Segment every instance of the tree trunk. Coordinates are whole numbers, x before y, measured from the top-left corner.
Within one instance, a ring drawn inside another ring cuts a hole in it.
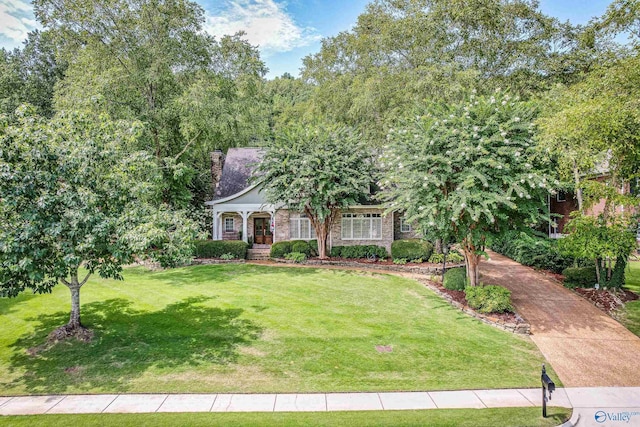
[[[326,242],[328,233],[327,232],[327,228],[325,223],[318,225],[316,231],[318,246],[318,255],[320,259],[327,259],[326,250]]]
[[[68,325],[70,329],[74,329],[78,328],[82,326],[80,320],[80,287],[71,286],[69,287],[71,294],[71,310],[70,317]]]
[[[479,281],[479,271],[480,255],[475,253],[475,247],[471,244],[463,242],[463,247],[465,259],[465,263],[467,271],[467,277],[469,281],[469,286],[478,286],[480,282]]]
[[[576,197],[578,204],[578,208],[581,213],[585,213],[583,211],[583,203],[582,190],[580,187],[580,174],[576,163],[574,160],[574,166],[573,170],[574,176],[574,180],[576,193]]]

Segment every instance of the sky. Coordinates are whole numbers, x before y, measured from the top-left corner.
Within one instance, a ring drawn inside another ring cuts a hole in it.
[[[319,51],[322,39],[351,29],[370,0],[195,0],[205,9],[206,19],[205,29],[217,37],[243,30],[246,34],[246,39],[253,45],[258,46],[262,58],[269,69],[268,78],[279,76],[287,72],[297,77],[304,57]],[[0,0],[0,46],[9,49],[20,47],[28,32],[40,27],[33,14],[33,8],[29,0]],[[546,14],[564,21],[568,20],[575,24],[584,24],[593,17],[602,15],[611,0],[540,0],[541,10]]]

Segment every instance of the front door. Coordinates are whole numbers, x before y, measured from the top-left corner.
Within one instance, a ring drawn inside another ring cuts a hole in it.
[[[273,238],[272,233],[270,227],[270,218],[254,218],[254,243],[259,244],[269,244],[269,245],[273,243]]]

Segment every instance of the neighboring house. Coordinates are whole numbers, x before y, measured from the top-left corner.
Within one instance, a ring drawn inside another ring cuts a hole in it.
[[[571,213],[578,210],[578,202],[573,193],[569,192],[560,191],[554,196],[550,196],[549,201],[549,211],[552,216],[552,221],[549,225],[548,233],[550,238],[561,238],[565,234],[564,229],[570,218]],[[602,213],[605,207],[605,200],[603,199],[589,207],[585,212],[587,215],[596,216]],[[639,185],[638,180],[626,184],[619,190],[621,194],[625,194],[638,195]],[[601,172],[600,174],[591,178],[597,181],[605,182],[609,176],[605,172]],[[637,239],[640,243],[640,229],[639,227]],[[623,208],[619,207],[616,212],[623,212]]]
[[[204,204],[210,207],[213,219],[212,236],[213,240],[241,240],[258,245],[270,245],[275,242],[293,240],[311,240],[316,238],[314,229],[305,214],[287,209],[284,203],[274,205],[268,202],[259,185],[250,182],[256,163],[261,162],[262,150],[258,148],[230,148],[226,156],[220,150],[211,154],[214,198]],[[391,244],[394,240],[417,237],[416,231],[397,211],[384,216],[384,208],[369,199],[340,213],[329,235],[327,246],[370,245],[384,246],[390,253]]]

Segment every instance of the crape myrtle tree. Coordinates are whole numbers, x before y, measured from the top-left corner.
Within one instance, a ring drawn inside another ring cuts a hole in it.
[[[367,196],[373,180],[372,155],[358,135],[350,128],[326,124],[300,124],[290,124],[277,133],[273,142],[266,146],[264,156],[257,169],[257,181],[263,183],[267,199],[273,203],[285,203],[289,209],[305,213],[316,231],[319,258],[326,258],[326,240],[339,211],[357,203]]]
[[[498,90],[493,95],[477,96],[472,92],[464,102],[447,105],[427,102],[418,107],[413,116],[398,123],[397,128],[389,129],[386,150],[381,163],[387,175],[382,181],[383,197],[391,210],[404,210],[409,221],[416,222],[431,235],[437,235],[459,242],[464,252],[469,284],[476,287],[479,283],[479,265],[488,237],[500,235],[508,230],[531,227],[542,220],[548,189],[556,184],[549,176],[532,141],[534,111],[529,105]]]
[[[91,332],[82,326],[80,316],[80,290],[94,272],[104,278],[122,279],[122,266],[140,257],[147,257],[165,266],[172,266],[188,260],[191,255],[191,242],[196,236],[196,225],[179,212],[174,212],[158,203],[162,174],[152,156],[144,152],[128,151],[124,147],[135,146],[141,131],[141,124],[133,122],[115,122],[102,115],[98,118],[78,113],[60,113],[49,121],[34,115],[30,107],[22,107],[16,112],[17,124],[0,126],[0,284],[0,297],[13,297],[26,290],[41,293],[50,292],[56,284],[62,283],[71,291],[71,310],[69,322],[51,334],[54,339],[74,336],[83,339],[91,338]]]

